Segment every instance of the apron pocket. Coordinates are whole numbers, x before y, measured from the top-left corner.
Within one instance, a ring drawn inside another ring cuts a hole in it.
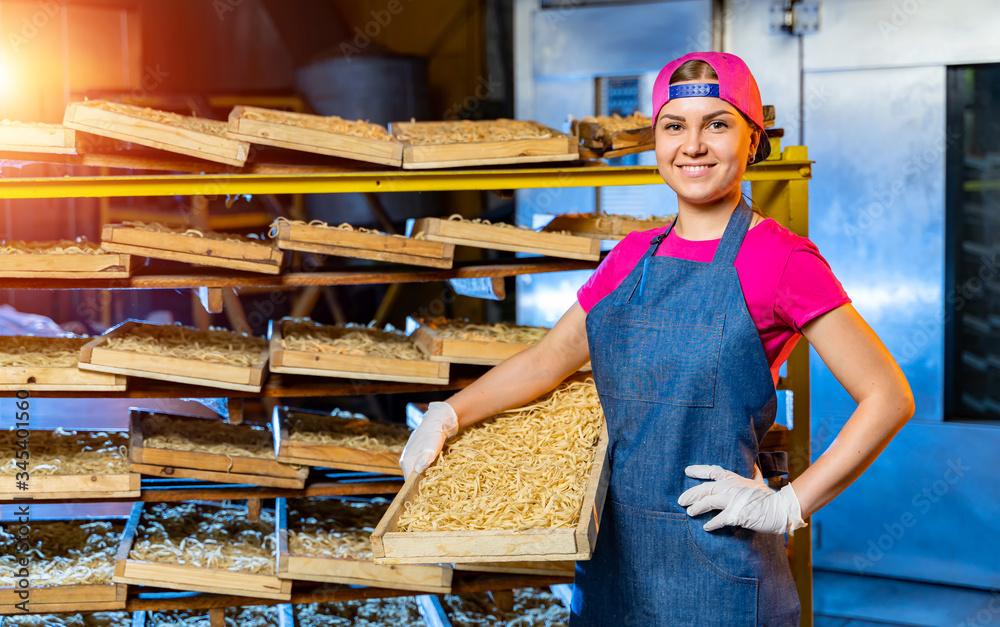
[[[713,407],[719,356],[726,314],[695,310],[650,307],[617,302],[610,307],[600,330],[607,341],[597,348],[598,354],[594,371],[600,389],[611,396],[627,400],[649,401],[684,407]],[[631,356],[635,363],[622,363],[621,354]]]
[[[628,605],[616,614],[625,619],[616,623],[625,627],[633,625],[683,627],[751,627],[756,624],[758,579],[733,576],[716,568],[690,540],[687,515],[645,510],[612,501],[615,543],[621,567],[612,571],[603,583],[607,597],[625,600]]]

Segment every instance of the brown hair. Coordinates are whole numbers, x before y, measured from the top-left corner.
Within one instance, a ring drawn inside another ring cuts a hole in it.
[[[709,63],[702,60],[694,59],[686,62],[679,66],[673,73],[670,78],[670,84],[684,81],[709,79],[718,80],[718,76],[716,72]]]

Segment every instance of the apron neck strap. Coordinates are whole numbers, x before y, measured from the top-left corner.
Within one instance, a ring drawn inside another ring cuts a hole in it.
[[[711,264],[732,267],[734,263],[752,219],[753,213],[741,195],[738,205],[732,213],[723,236],[717,248]],[[650,246],[643,258],[655,255],[659,247],[669,234],[676,223],[676,216],[662,234],[653,238]]]
[[[740,249],[754,214],[741,194],[739,203],[731,215],[728,224],[721,241],[715,252],[712,263],[726,267],[732,267]]]

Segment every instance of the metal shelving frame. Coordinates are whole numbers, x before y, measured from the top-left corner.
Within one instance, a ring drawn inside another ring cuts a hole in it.
[[[484,190],[503,192],[516,189],[663,184],[655,167],[613,167],[598,163],[580,166],[495,168],[423,171],[365,171],[295,174],[174,174],[0,179],[0,199],[55,198],[105,198],[135,196],[176,196],[217,195]],[[69,289],[73,288],[148,289],[187,287],[229,287],[380,283],[442,280],[456,276],[498,276],[589,267],[595,265],[567,260],[525,260],[510,262],[510,267],[475,266],[473,270],[385,272],[380,279],[374,272],[342,273],[293,273],[278,277],[256,277],[243,273],[145,277],[90,285],[85,281],[5,280],[0,287],[16,289]],[[790,146],[768,161],[750,167],[744,179],[751,183],[754,201],[765,214],[800,236],[808,236],[808,187],[812,162],[808,160],[806,147]],[[789,436],[790,479],[799,476],[810,464],[809,355],[807,342],[801,341],[788,359],[786,376],[779,381],[778,390],[790,390],[794,420]],[[796,530],[790,541],[792,568],[801,602],[804,626],[812,626],[812,576],[811,527]],[[515,577],[485,577],[469,589],[531,585],[535,578]],[[184,599],[185,607],[215,607],[255,602],[249,598]],[[177,600],[167,603],[129,598],[129,609],[167,609],[180,606]],[[357,593],[358,598],[382,594],[392,597],[400,592],[372,589]],[[149,391],[156,396],[174,396],[173,391],[161,390],[154,384]],[[382,385],[367,385],[365,393],[380,393]],[[399,385],[385,384],[384,392],[402,391]],[[326,592],[324,598],[348,598],[342,593]],[[543,578],[538,585],[564,582]],[[236,487],[226,494],[231,498],[242,490]],[[295,385],[282,392],[295,396]],[[253,489],[248,487],[246,496],[254,499]],[[304,603],[309,595],[297,595]]]

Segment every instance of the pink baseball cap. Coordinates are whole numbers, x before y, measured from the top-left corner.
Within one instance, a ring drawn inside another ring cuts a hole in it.
[[[760,131],[760,137],[753,163],[763,161],[770,153],[770,145],[763,125],[763,108],[758,86],[749,69],[741,58],[731,53],[707,52],[692,52],[669,63],[659,73],[653,86],[652,95],[654,125],[661,109],[669,100],[684,97],[716,97],[728,102],[755,124]],[[681,65],[690,60],[701,60],[710,65],[718,76],[719,83],[690,83],[670,86],[670,78]]]

